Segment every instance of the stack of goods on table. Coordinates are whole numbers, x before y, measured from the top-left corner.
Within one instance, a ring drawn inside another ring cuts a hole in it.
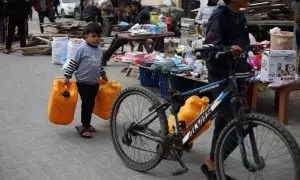
[[[140,66],[139,70],[140,74],[140,85],[148,87],[159,87],[163,98],[167,98],[167,94],[168,84],[166,74],[170,74],[170,81],[171,79],[172,88],[182,92],[195,88],[195,83],[202,83],[206,82],[207,78],[207,71],[206,66],[204,60],[196,57],[193,52],[194,49],[189,46],[185,45],[180,45],[179,39],[173,38],[165,38],[165,43],[164,45],[165,49],[165,53],[152,53],[153,60],[143,60],[139,62]]]
[[[261,53],[255,54],[249,51],[248,62],[253,68],[257,70],[256,75],[252,80],[257,81],[268,82],[270,88],[276,88],[287,85],[294,82],[298,79],[297,70],[298,66],[297,57],[297,52],[292,49],[292,41],[293,37],[292,32],[281,31],[279,27],[276,27],[270,30],[270,34],[271,38],[270,45],[266,48]],[[259,45],[264,45],[265,41],[261,43],[256,43]]]
[[[157,54],[155,53],[149,54],[142,52],[128,52],[123,55],[119,55],[115,57],[115,60],[119,62],[134,64],[141,64],[139,63],[143,60],[153,60],[155,55]]]
[[[136,24],[129,29],[130,35],[133,36],[139,36],[156,34],[160,34],[166,32],[167,32],[167,24],[165,24],[169,21],[172,21],[170,17],[165,17],[164,15],[160,14],[162,15],[155,14],[154,16],[152,12],[150,15],[150,24]]]

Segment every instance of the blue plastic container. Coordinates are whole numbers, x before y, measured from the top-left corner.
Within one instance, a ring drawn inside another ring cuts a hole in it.
[[[139,67],[140,79],[140,85],[146,87],[159,87],[159,75],[158,73],[145,68]]]
[[[162,98],[167,99],[168,95],[168,82],[166,77],[160,74],[159,77],[159,84],[161,96]]]

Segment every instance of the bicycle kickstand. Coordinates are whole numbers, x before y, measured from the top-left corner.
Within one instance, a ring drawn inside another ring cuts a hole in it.
[[[178,161],[182,168],[179,169],[174,172],[172,172],[172,175],[175,176],[181,175],[188,172],[188,168],[182,160],[180,156],[178,151],[174,148],[172,148],[171,151],[171,155]]]

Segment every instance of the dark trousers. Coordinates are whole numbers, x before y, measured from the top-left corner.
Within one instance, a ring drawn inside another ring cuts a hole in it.
[[[54,18],[56,13],[57,17],[60,17],[58,12],[57,5],[54,5],[53,8],[53,14]]]
[[[77,82],[78,91],[82,101],[81,112],[81,118],[82,126],[89,129],[93,110],[95,103],[95,99],[97,95],[99,87],[99,84],[91,85],[83,83]]]
[[[217,110],[217,115],[215,119],[215,127],[213,135],[211,149],[210,153],[210,157],[213,161],[214,160],[215,150],[217,141],[219,136],[221,132],[228,123],[229,121],[233,119],[232,111],[230,101],[231,100],[227,97],[225,98],[219,106],[216,110]],[[223,83],[220,87],[212,90],[212,94],[214,99],[216,99],[223,90],[225,89],[227,84],[225,84]],[[220,76],[209,74],[208,77],[209,83],[211,83],[221,80],[228,78],[225,76]]]
[[[111,43],[109,48],[107,48],[109,49],[105,51],[103,55],[103,61],[105,62],[109,61],[109,60],[113,54],[114,52],[127,43],[128,43],[128,40],[120,38],[116,36]]]
[[[51,9],[47,9],[46,11],[39,11],[38,13],[40,25],[40,29],[41,33],[44,33],[44,26],[43,28],[44,18],[46,17],[48,18],[50,22],[55,22],[54,19],[53,14]]]
[[[297,28],[296,31],[296,37],[297,49],[299,52],[300,44],[300,28]]]
[[[232,107],[230,101],[230,95],[224,99],[216,110],[217,111],[217,115],[215,119],[215,127],[213,135],[211,149],[210,153],[210,157],[213,161],[214,160],[215,150],[217,142],[218,139],[221,133],[224,128],[234,117]],[[229,139],[231,139],[225,143],[229,147],[225,147],[224,154],[223,158],[226,159],[235,149],[238,145],[237,136],[236,138],[236,133],[231,133]],[[219,81],[228,78],[228,76],[216,75],[209,73],[208,76],[209,83],[211,83]],[[247,88],[247,85],[244,80],[240,79],[237,83],[239,88],[239,92],[242,93],[242,97],[245,97],[245,93]],[[224,83],[219,86],[221,87],[212,90],[212,94],[215,100],[223,90],[229,85],[225,83]],[[245,137],[246,135],[243,131],[243,136]],[[245,100],[244,105],[247,106],[246,102]],[[246,109],[247,107],[242,107]]]
[[[5,41],[5,28],[4,19],[0,17],[0,43],[6,42]]]
[[[21,47],[25,47],[26,45],[26,35],[25,28],[26,18],[24,17],[15,17],[11,16],[10,18],[9,16],[8,29],[8,36],[6,42],[6,49],[11,49],[12,41],[13,41],[13,37],[15,32],[15,28],[18,27],[20,35],[20,45]]]

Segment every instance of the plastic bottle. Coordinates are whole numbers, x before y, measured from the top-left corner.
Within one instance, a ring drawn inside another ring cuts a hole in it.
[[[63,82],[63,79],[59,78],[58,78],[53,81],[52,88],[48,105],[48,118],[51,123],[59,125],[67,125],[73,122],[74,115],[78,97],[78,92],[77,88],[76,83],[74,80],[70,80],[69,84],[66,87]]]
[[[184,57],[186,64],[186,65],[191,66],[195,65],[194,64],[194,60],[192,58],[192,51],[190,50],[186,50],[185,53],[185,59]]]
[[[166,17],[162,14],[160,14],[158,18],[158,25],[160,25],[165,22]]]
[[[111,108],[115,99],[120,92],[121,92],[122,88],[120,83],[116,81],[111,81],[107,82],[100,80],[99,83],[100,84],[98,93],[96,97],[95,104],[93,112],[96,115],[105,120],[107,120],[110,118],[110,114]]]
[[[207,108],[209,102],[209,98],[205,97],[200,98],[197,96],[192,96],[186,100],[185,105],[181,107],[179,112],[178,114],[179,124],[181,124],[180,127],[182,131],[183,135],[185,135],[191,130],[193,126],[187,128],[197,116]],[[201,129],[195,137],[191,142],[193,141],[211,126],[211,121],[208,121]],[[168,120],[169,132],[173,132],[174,130],[174,116],[172,115],[171,114]]]
[[[164,46],[165,50],[165,56],[168,57],[174,57],[174,56],[176,53],[176,49],[173,42],[171,38],[165,38],[164,41],[165,45],[164,43],[165,48]]]

